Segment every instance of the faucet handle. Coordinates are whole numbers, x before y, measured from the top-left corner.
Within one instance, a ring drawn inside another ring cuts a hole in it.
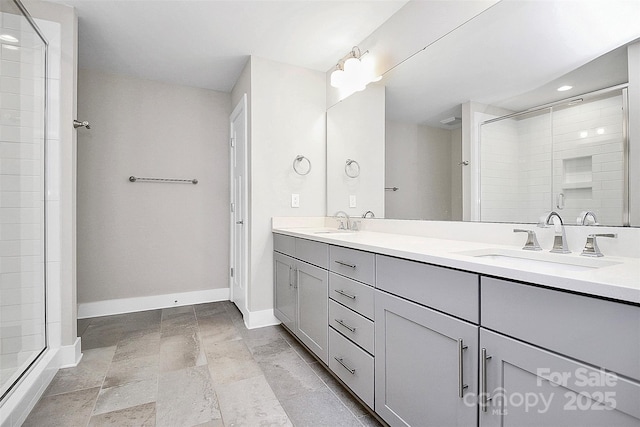
[[[538,251],[542,250],[537,240],[537,235],[536,237],[535,231],[531,230],[521,229],[513,229],[513,232],[526,232],[527,234],[527,240],[525,244],[522,249],[525,250],[529,250]]]
[[[604,256],[598,247],[596,237],[618,238],[616,233],[599,233],[597,234],[591,234],[587,235],[587,239],[583,250],[581,254],[582,256],[597,257],[602,257]]]

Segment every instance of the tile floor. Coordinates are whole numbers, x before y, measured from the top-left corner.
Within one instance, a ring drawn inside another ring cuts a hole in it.
[[[77,367],[60,370],[26,421],[24,426],[169,426],[173,427],[210,426],[376,426],[380,425],[311,355],[280,326],[248,330],[244,325],[240,313],[232,302],[220,302],[80,320],[77,324],[84,355]]]

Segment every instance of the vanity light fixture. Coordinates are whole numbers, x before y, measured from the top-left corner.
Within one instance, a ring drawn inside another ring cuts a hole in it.
[[[18,43],[19,41],[17,38],[11,35],[7,34],[0,34],[0,40],[13,43]]]
[[[573,86],[568,85],[564,85],[558,88],[557,87],[557,91],[564,92],[562,91],[567,91],[573,88]]]
[[[369,83],[379,81],[382,77],[375,74],[373,57],[364,55],[369,54],[369,51],[361,52],[357,46],[354,46],[350,52],[338,61],[333,72],[331,73],[330,80],[331,86],[347,91],[351,93],[364,90]]]

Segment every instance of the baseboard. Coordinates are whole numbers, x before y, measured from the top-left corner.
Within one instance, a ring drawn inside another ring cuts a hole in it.
[[[274,309],[268,309],[267,310],[255,311],[248,311],[244,318],[246,327],[249,329],[253,329],[273,325],[277,325],[281,323],[274,315]]]
[[[229,288],[214,289],[161,295],[108,300],[78,304],[78,319],[133,312],[156,309],[188,305],[193,304],[229,300],[230,296],[230,292]]]
[[[59,368],[66,368],[73,367],[77,366],[80,361],[82,357],[81,348],[81,338],[77,337],[75,342],[71,345],[67,346],[63,346],[59,348],[57,356],[58,360],[57,361]]]

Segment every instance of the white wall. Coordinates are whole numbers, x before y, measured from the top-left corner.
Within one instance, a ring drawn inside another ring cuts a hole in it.
[[[202,89],[167,84],[90,70],[80,70],[78,82],[78,103],[79,119],[91,121],[91,130],[78,129],[78,300],[80,304],[101,301],[208,290],[228,287],[228,248],[229,194],[228,139],[231,98],[229,94]],[[131,175],[142,177],[197,178],[199,184],[154,183],[128,182]]]
[[[365,91],[355,93],[339,103],[331,107],[327,112],[327,214],[333,215],[338,211],[343,211],[352,216],[361,216],[370,209],[379,218],[384,218],[385,154],[385,86],[370,84]],[[360,166],[360,175],[353,179],[345,173],[346,159],[356,160]],[[350,208],[350,198],[353,194],[356,198],[356,207]]]
[[[326,211],[326,109],[325,74],[252,56],[249,68],[251,77],[249,86],[243,73],[237,85],[250,88],[250,150],[251,154],[250,167],[251,193],[249,301],[249,311],[256,312],[273,309],[273,247],[271,227],[271,218],[275,216],[323,216]],[[306,176],[297,175],[292,168],[293,160],[299,154],[306,156],[312,163],[312,171]],[[300,208],[291,208],[291,193],[300,194]],[[233,90],[235,96],[240,96],[241,90]]]
[[[628,91],[629,113],[629,117],[634,119],[630,120],[629,127],[629,173],[630,213],[630,223],[634,226],[640,226],[640,122],[640,88],[640,42],[628,46],[628,66],[629,86]]]
[[[454,142],[453,131],[421,125],[387,120],[385,132],[385,187],[399,187],[398,191],[385,191],[385,217],[396,219],[412,219],[451,220],[453,216],[452,210],[453,202],[453,173],[452,158],[455,145],[460,151],[460,141]]]
[[[462,156],[462,128],[451,130],[451,142],[452,146],[451,157],[451,220],[456,221],[462,220],[462,171],[465,166],[459,164],[463,161]]]

